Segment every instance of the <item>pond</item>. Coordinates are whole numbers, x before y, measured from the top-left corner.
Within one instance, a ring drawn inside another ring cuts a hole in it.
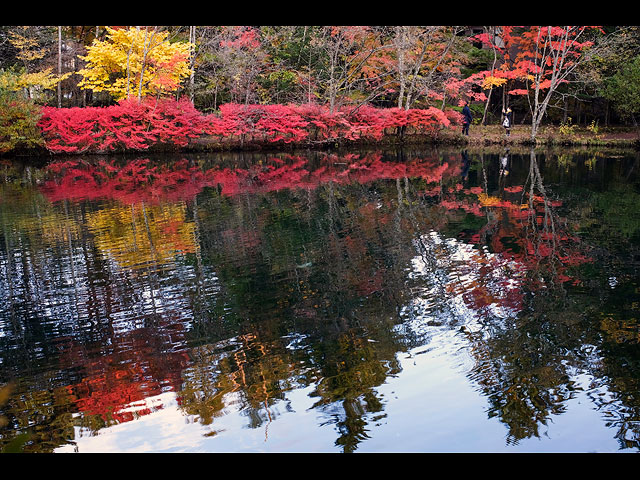
[[[7,160],[0,165],[0,380],[0,450],[33,452],[638,452],[640,448],[640,166],[637,152],[414,149],[398,151],[222,153],[161,156]]]

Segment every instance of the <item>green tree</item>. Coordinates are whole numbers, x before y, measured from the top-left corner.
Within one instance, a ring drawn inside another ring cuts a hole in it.
[[[619,114],[622,119],[631,119],[636,126],[638,124],[634,116],[640,112],[640,56],[636,56],[628,63],[620,69],[612,76],[605,80],[602,89],[602,95],[610,101],[615,111]]]

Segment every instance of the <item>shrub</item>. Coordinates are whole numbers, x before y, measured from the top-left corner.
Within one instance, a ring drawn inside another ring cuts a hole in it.
[[[437,108],[403,110],[399,108],[379,109],[369,106],[362,106],[354,112],[341,111],[331,114],[328,108],[316,105],[255,105],[225,104],[220,106],[220,113],[206,116],[197,111],[188,100],[139,101],[122,101],[117,105],[101,108],[97,107],[60,109],[45,107],[40,123],[48,149],[53,152],[81,153],[90,152],[102,153],[117,150],[145,150],[155,144],[187,145],[190,139],[206,134],[228,139],[255,140],[277,143],[329,142],[344,139],[350,141],[362,139],[380,140],[384,135],[397,131],[404,126],[401,131],[435,136],[442,129],[457,121],[456,115],[446,114]]]
[[[364,139],[379,139],[401,127],[410,127],[414,133],[436,134],[441,128],[451,125],[453,118],[436,108],[406,110],[398,108],[380,109],[365,105],[359,108],[352,113],[344,110],[331,114],[328,108],[317,105],[251,105],[225,104],[220,107],[220,116],[211,116],[208,133],[222,137],[235,136],[245,136],[250,138],[260,138],[272,142],[331,141],[339,139],[353,140]]]
[[[110,107],[78,107],[63,109],[45,107],[39,124],[45,138],[47,148],[52,152],[81,153],[100,153],[118,150],[146,150],[155,144],[171,144],[179,146],[187,146],[189,139],[199,137],[205,130],[206,123],[203,117],[188,100],[152,100],[148,99],[141,102],[126,100]]]
[[[280,105],[253,105],[225,104],[220,106],[221,116],[210,116],[208,133],[224,137],[247,135],[251,137],[260,137],[273,142],[282,141],[286,143],[301,141],[307,137],[308,132],[307,128],[308,122],[296,111],[295,107]]]
[[[0,153],[6,153],[23,148],[29,148],[38,147],[43,145],[43,139],[40,130],[37,125],[41,112],[40,108],[32,102],[7,92],[0,92]]]
[[[576,125],[571,123],[573,122],[572,121],[571,117],[568,117],[566,122],[562,122],[559,128],[559,132],[563,135],[572,135],[575,131]]]

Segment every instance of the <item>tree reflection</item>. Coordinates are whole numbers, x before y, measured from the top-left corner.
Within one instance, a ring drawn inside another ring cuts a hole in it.
[[[498,416],[509,428],[508,441],[516,444],[522,439],[542,436],[540,428],[548,423],[553,416],[564,412],[568,401],[584,388],[574,382],[576,370],[605,379],[597,372],[603,359],[583,356],[587,345],[599,345],[598,330],[594,330],[592,313],[595,303],[584,297],[569,295],[567,287],[583,285],[583,279],[577,276],[576,268],[591,262],[590,256],[595,253],[573,234],[573,226],[555,210],[562,203],[550,198],[544,184],[536,156],[533,150],[530,154],[529,173],[522,190],[528,197],[523,213],[510,219],[506,208],[494,223],[490,220],[483,230],[493,229],[491,244],[496,251],[508,252],[526,268],[527,290],[531,292],[521,311],[507,323],[500,325],[493,323],[490,328],[468,334],[476,364],[469,376],[477,383],[490,401],[489,416]],[[633,422],[621,421],[618,436],[623,447],[636,446],[637,432],[632,434],[628,430]],[[619,358],[618,354],[610,356],[601,351],[605,358]],[[608,384],[606,389],[617,390],[616,384]],[[616,412],[612,417],[622,414],[617,405]],[[594,398],[595,405],[602,403]]]
[[[210,435],[222,434],[218,419],[233,409],[245,416],[248,428],[265,430],[286,410],[292,391],[308,387],[321,424],[334,426],[337,448],[353,453],[385,415],[386,402],[376,390],[392,375],[401,374],[400,353],[427,344],[439,328],[463,331],[474,364],[467,375],[489,401],[488,416],[498,418],[508,429],[509,443],[544,435],[544,428],[584,387],[575,383],[576,373],[587,374],[617,399],[610,403],[594,397],[625,447],[638,448],[636,379],[637,307],[631,300],[623,310],[595,284],[604,277],[591,266],[603,258],[603,239],[577,234],[586,221],[582,211],[544,181],[539,158],[533,150],[527,154],[506,152],[478,155],[465,152],[429,155],[368,153],[262,156],[258,160],[235,156],[210,163],[197,159],[167,161],[98,159],[60,162],[40,170],[6,167],[0,206],[2,239],[0,253],[2,305],[0,311],[2,381],[22,377],[21,396],[44,400],[16,401],[3,413],[12,419],[10,434],[2,433],[1,444],[32,425],[28,419],[55,396],[54,408],[37,418],[39,436],[27,447],[34,451],[52,451],[44,432],[56,428],[54,444],[72,441],[74,425],[94,432],[113,424],[130,421],[163,406],[145,401],[166,390],[175,391],[182,411],[207,427]],[[624,287],[637,296],[627,271]],[[620,253],[606,251],[608,262]]]

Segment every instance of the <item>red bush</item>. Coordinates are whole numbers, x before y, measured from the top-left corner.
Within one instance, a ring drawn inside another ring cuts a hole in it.
[[[328,108],[317,105],[249,105],[225,104],[220,107],[220,115],[210,117],[208,133],[223,138],[231,136],[243,136],[249,139],[262,139],[273,142],[330,141],[340,139],[352,140],[363,139],[380,139],[386,134],[393,133],[397,127],[410,127],[413,133],[433,134],[442,128],[451,125],[451,119],[443,112],[435,108],[405,110],[398,108],[380,109],[365,105],[350,113],[345,110],[331,114]]]
[[[64,109],[45,107],[39,125],[43,133],[46,147],[53,152],[81,153],[88,152],[107,152],[117,150],[145,150],[155,144],[162,143],[186,146],[190,138],[195,138],[204,133],[205,119],[188,100],[175,101],[171,100],[156,101],[152,100],[145,100],[141,102],[125,100],[116,105],[108,107],[79,107]]]
[[[379,140],[385,135],[395,133],[399,127],[404,127],[403,132],[434,135],[441,129],[450,125],[454,118],[435,108],[405,110],[398,108],[380,109],[369,106],[362,106],[354,112],[341,111],[331,114],[328,108],[317,105],[251,105],[225,104],[221,106],[219,114],[206,116],[197,111],[188,100],[145,100],[141,102],[133,101],[122,101],[118,105],[102,108],[94,107],[59,109],[45,106],[39,125],[43,133],[46,147],[52,152],[81,153],[87,152],[98,153],[120,150],[145,150],[156,144],[172,144],[178,146],[186,146],[190,140],[205,134],[216,136],[222,139],[234,139],[289,143],[305,143],[363,139]]]

